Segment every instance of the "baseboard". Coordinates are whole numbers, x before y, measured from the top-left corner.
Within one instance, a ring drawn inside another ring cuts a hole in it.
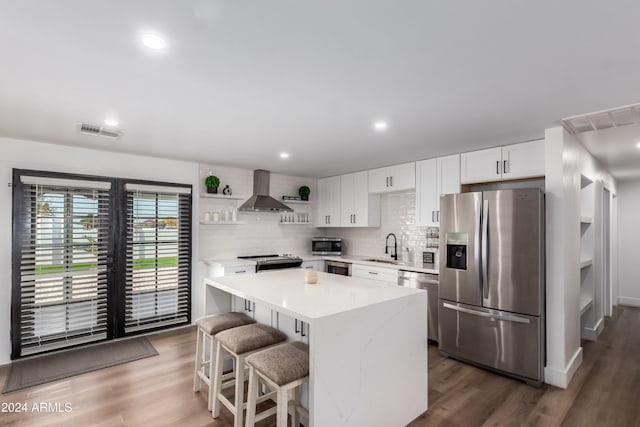
[[[544,383],[566,389],[578,368],[582,362],[582,347],[579,347],[566,368],[563,370],[550,367],[545,367],[544,372]]]
[[[596,341],[598,337],[602,331],[604,327],[604,320],[602,317],[593,328],[587,328],[589,327],[582,328],[581,335],[581,339],[592,341]]]
[[[625,305],[629,306],[640,307],[640,298],[626,297],[619,297],[617,302],[621,305]]]

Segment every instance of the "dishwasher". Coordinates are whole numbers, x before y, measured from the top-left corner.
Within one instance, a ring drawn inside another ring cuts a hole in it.
[[[423,289],[427,291],[428,305],[428,317],[427,321],[428,331],[428,339],[437,342],[439,341],[438,333],[438,309],[439,287],[439,276],[436,274],[422,273],[403,270],[399,270],[398,275],[398,285],[412,288]]]

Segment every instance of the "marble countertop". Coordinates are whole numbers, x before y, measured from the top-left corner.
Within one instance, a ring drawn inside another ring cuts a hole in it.
[[[328,260],[353,263],[357,264],[374,266],[398,270],[404,270],[435,274],[439,274],[439,264],[428,264],[420,262],[409,262],[399,261],[398,264],[392,264],[365,260],[369,259],[378,258],[382,259],[381,257],[352,255],[334,256],[323,256],[307,254],[299,255],[304,261],[319,261]],[[203,263],[209,266],[220,267],[224,268],[229,267],[255,266],[255,261],[235,258],[230,258],[226,259],[222,258],[220,259],[212,259],[202,260]]]
[[[263,272],[259,274],[209,278],[205,279],[206,284],[242,298],[248,299],[311,324],[317,319],[380,303],[413,295],[420,295],[426,291],[387,284],[378,281],[318,272],[318,283],[313,285],[305,284],[306,269],[286,269]]]

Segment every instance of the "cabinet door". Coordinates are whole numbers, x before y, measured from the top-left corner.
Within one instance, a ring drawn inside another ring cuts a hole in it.
[[[465,153],[461,153],[460,166],[460,180],[462,184],[471,183],[496,181],[501,179],[502,175],[502,151],[501,147],[498,147],[489,149]]]
[[[369,178],[369,193],[383,193],[395,191],[401,191],[410,190],[415,188],[415,162],[403,164],[383,168],[373,169],[368,172]]]
[[[460,154],[442,157],[437,159],[437,168],[436,185],[437,191],[435,204],[436,206],[435,219],[436,225],[439,225],[440,217],[440,196],[446,194],[451,194],[460,193],[461,189],[460,178]]]
[[[337,176],[318,180],[318,202],[316,224],[317,227],[333,227],[340,226],[340,202],[341,180],[340,176]]]
[[[272,309],[268,308],[261,304],[252,302],[251,305],[252,312],[252,316],[258,323],[270,326],[272,326]]]
[[[353,174],[353,221],[352,226],[361,227],[365,227],[370,226],[369,221],[369,201],[368,176],[366,171]],[[380,196],[371,196],[375,198]]]
[[[341,226],[350,227],[354,225],[355,202],[354,198],[357,173],[342,175],[341,178]]]
[[[416,225],[421,226],[436,226],[436,212],[438,209],[439,196],[437,188],[437,178],[438,172],[437,163],[437,159],[430,159],[416,162]]]
[[[278,312],[276,314],[276,324],[274,327],[285,334],[287,337],[287,341],[301,341],[307,343],[309,342],[309,325],[306,323],[285,314]]]
[[[502,147],[503,173],[503,179],[513,179],[535,177],[545,175],[545,143],[543,139],[534,141],[510,145]]]
[[[397,270],[393,269],[378,267],[374,266],[354,264],[352,267],[352,277],[357,277],[367,279],[375,280],[383,282],[394,285],[397,285],[397,280],[398,274]]]

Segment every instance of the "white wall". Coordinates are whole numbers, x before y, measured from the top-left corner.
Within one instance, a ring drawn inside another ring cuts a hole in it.
[[[203,270],[197,260],[199,259],[197,237],[200,228],[195,213],[198,212],[198,167],[196,163],[140,156],[121,154],[117,153],[5,138],[0,138],[0,176],[3,180],[0,184],[0,273],[0,365],[10,362],[11,263],[12,211],[12,188],[6,184],[12,182],[12,168],[27,169],[150,180],[192,184],[194,189],[193,264],[192,284],[201,284],[203,279]],[[200,313],[202,304],[196,302],[203,298],[201,286],[193,286],[192,295],[192,314],[195,319]],[[106,142],[111,144],[124,142]]]
[[[638,257],[638,243],[640,239],[640,181],[621,182],[618,187],[618,227],[619,233],[618,237],[619,271],[618,303],[626,305],[640,306],[640,263]]]
[[[565,389],[582,361],[582,350],[580,346],[581,328],[579,311],[580,279],[580,243],[581,189],[580,180],[581,174],[587,176],[596,183],[599,190],[605,185],[612,194],[616,194],[616,182],[610,175],[587,151],[574,136],[570,135],[561,127],[547,129],[545,133],[546,153],[546,251],[546,326],[547,364],[545,368],[545,382]],[[602,262],[596,250],[594,258],[594,274],[597,278],[596,286],[602,286],[602,277],[598,278],[598,272],[602,272]],[[602,229],[601,213],[597,212],[598,206],[594,206],[594,221],[595,235],[598,236]],[[601,240],[595,239],[595,246],[601,244]],[[594,203],[602,199],[596,197]]]

